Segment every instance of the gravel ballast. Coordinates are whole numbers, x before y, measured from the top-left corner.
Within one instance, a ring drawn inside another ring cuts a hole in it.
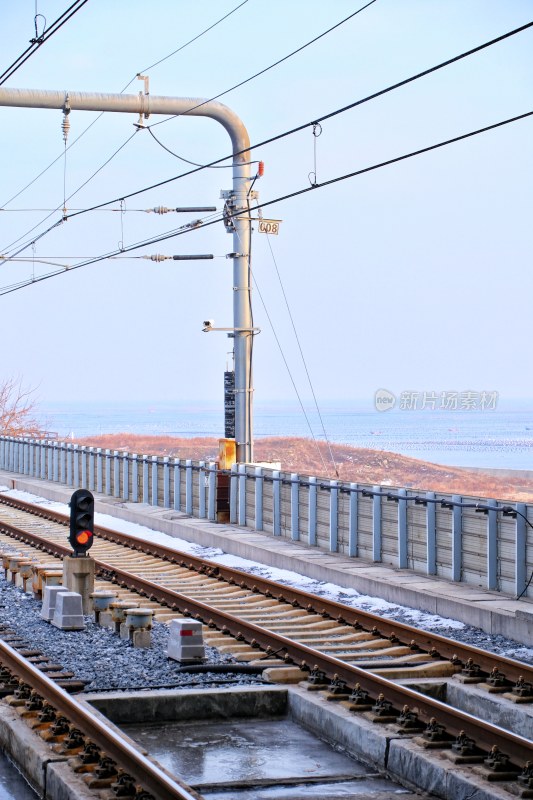
[[[0,583],[0,624],[8,627],[24,638],[30,648],[40,650],[53,662],[74,673],[75,677],[86,682],[86,691],[99,691],[136,689],[177,686],[211,687],[215,685],[262,683],[260,677],[243,674],[219,673],[220,666],[236,663],[232,657],[206,645],[206,666],[213,665],[218,671],[198,674],[182,672],[179,663],[166,656],[169,633],[168,625],[154,621],[152,632],[152,646],[148,648],[136,648],[127,640],[122,639],[112,631],[95,623],[91,615],[85,617],[86,628],[81,631],[63,631],[40,618],[41,602],[1,578]]]

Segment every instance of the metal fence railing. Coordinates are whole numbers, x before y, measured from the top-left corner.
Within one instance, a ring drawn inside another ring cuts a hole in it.
[[[533,572],[533,505],[501,501],[342,482],[284,472],[251,465],[235,465],[230,472],[218,470],[215,463],[106,450],[57,441],[0,437],[0,469],[19,474],[88,489],[124,500],[169,508],[200,518],[225,521],[329,551],[482,587],[525,597],[533,597],[533,588],[527,584]]]

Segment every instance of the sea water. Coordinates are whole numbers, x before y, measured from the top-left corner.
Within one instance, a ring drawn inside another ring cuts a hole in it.
[[[394,452],[432,462],[448,465],[493,468],[533,470],[533,403],[521,402],[507,407],[484,411],[392,410],[380,413],[362,403],[331,404],[317,413],[316,409],[306,409],[306,415],[300,410],[282,403],[268,406],[256,405],[254,420],[254,437],[292,436],[322,439],[328,438],[330,442]],[[223,408],[179,403],[130,403],[58,404],[43,405],[39,412],[39,419],[47,430],[61,437],[79,438],[108,433],[127,433],[145,435],[187,437],[205,436],[219,438],[224,435]]]

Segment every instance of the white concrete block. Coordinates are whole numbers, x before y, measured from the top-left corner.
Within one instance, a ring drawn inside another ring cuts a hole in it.
[[[197,663],[205,660],[205,649],[203,641],[203,634],[202,623],[197,621],[185,618],[183,619],[173,619],[170,623],[170,635],[167,653],[168,657],[181,663]]]
[[[60,585],[55,586],[45,586],[41,611],[41,617],[50,622],[53,618],[56,605],[56,598],[59,593],[68,591],[67,589]]]
[[[52,624],[57,627],[64,630],[83,630],[85,626],[82,609],[82,595],[74,592],[63,591],[57,594],[55,611],[52,620]]]

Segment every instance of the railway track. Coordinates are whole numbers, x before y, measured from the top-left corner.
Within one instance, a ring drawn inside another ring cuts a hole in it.
[[[399,623],[260,578],[158,545],[144,542],[104,528],[96,528],[93,550],[99,580],[112,580],[121,592],[133,591],[154,606],[155,618],[163,621],[176,614],[193,616],[208,625],[207,642],[223,648],[231,634],[240,644],[228,646],[240,660],[253,661],[260,650],[310,672],[309,686],[327,688],[331,679],[330,696],[345,699],[353,710],[372,708],[377,716],[385,712],[409,730],[425,725],[430,741],[454,739],[470,746],[484,757],[489,771],[502,772],[504,767],[517,775],[533,757],[533,744],[527,739],[448,706],[391,680],[405,674],[431,674],[435,664],[446,673],[462,672],[467,680],[486,682],[493,689],[513,691],[520,700],[533,700],[533,667]],[[67,517],[44,508],[1,496],[0,542],[15,541],[61,558],[70,552],[65,544]]]
[[[56,753],[77,758],[74,769],[88,776],[87,785],[100,783],[99,789],[116,784],[124,789],[129,785],[135,794],[123,795],[144,800],[201,800],[201,796],[177,778],[168,774],[103,722],[86,707],[4,641],[0,641],[0,659],[3,665],[3,686],[11,686],[14,692],[7,696],[7,700],[35,730],[39,731],[45,740],[54,745]]]

